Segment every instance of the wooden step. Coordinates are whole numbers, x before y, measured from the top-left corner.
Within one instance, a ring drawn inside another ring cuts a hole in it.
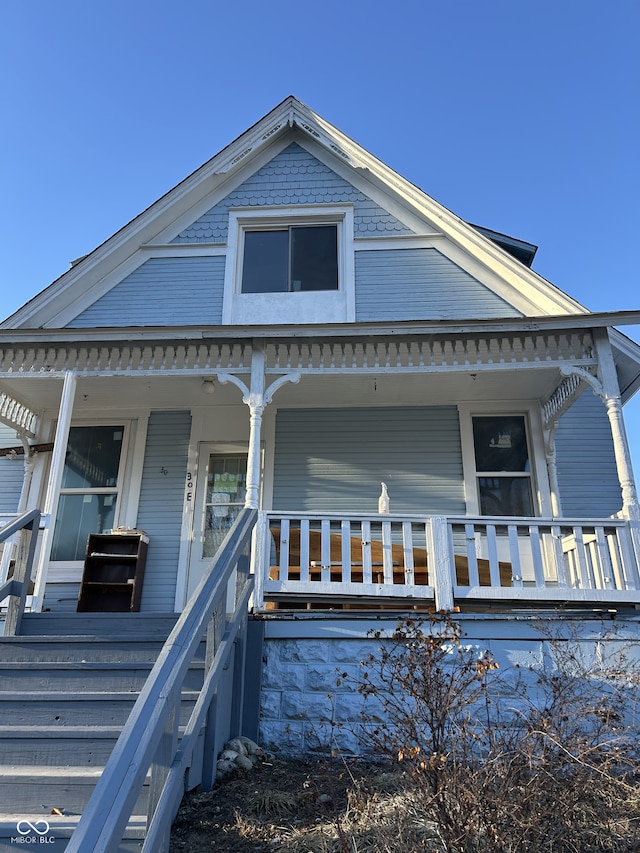
[[[166,639],[173,628],[178,618],[177,614],[135,613],[44,613],[25,613],[21,623],[20,636],[61,636],[78,635],[90,637],[105,637],[112,640],[117,640],[124,637],[134,642],[138,639]]]
[[[142,614],[43,614],[25,614],[24,631],[19,637],[0,639],[0,767],[0,850],[45,843],[48,850],[64,850],[78,818],[89,799],[138,696],[176,620],[175,614],[138,619]],[[180,714],[180,726],[184,726],[194,705],[204,677],[204,643],[199,656],[186,675]],[[144,835],[145,819],[134,820],[119,850],[126,851],[141,850]],[[139,815],[145,814],[149,788],[145,784],[134,811]],[[46,820],[49,826],[46,834],[38,835]],[[17,832],[18,821],[25,833]]]
[[[50,637],[15,637],[3,638],[0,644],[0,666],[4,660],[8,662],[79,661],[111,661],[120,662],[131,660],[154,663],[166,639],[130,642],[124,640],[116,642],[107,638],[96,638],[70,635]]]
[[[30,765],[37,764],[43,767],[64,765],[71,760],[75,766],[103,768],[106,763],[121,732],[121,726],[98,726],[94,725],[74,726],[33,726],[1,725],[0,730],[0,773],[4,766],[22,763]]]
[[[152,667],[151,662],[126,661],[122,663],[105,661],[91,662],[82,661],[46,662],[0,662],[0,684],[4,690],[28,692],[66,691],[79,692],[140,691]],[[204,662],[195,662],[186,675],[184,687],[188,689],[196,689],[201,686],[204,672]]]
[[[79,819],[79,815],[52,815],[41,810],[33,813],[3,814],[0,818],[0,850],[12,850],[39,849],[60,853],[65,850]],[[135,853],[142,849],[145,833],[146,820],[144,816],[133,816],[130,820],[123,839],[118,849],[118,853]]]
[[[109,692],[104,691],[73,693],[66,691],[29,692],[0,690],[0,720],[9,722],[15,726],[69,726],[86,725],[89,720],[95,725],[124,725],[138,696],[137,691]],[[183,691],[181,707],[180,724],[184,725],[190,714],[198,695],[196,691]]]
[[[12,813],[30,813],[48,815],[55,809],[67,814],[81,814],[86,805],[103,770],[103,767],[63,766],[46,766],[21,764],[0,766],[0,803]],[[144,784],[134,811],[139,814],[145,814],[148,798],[148,785]]]

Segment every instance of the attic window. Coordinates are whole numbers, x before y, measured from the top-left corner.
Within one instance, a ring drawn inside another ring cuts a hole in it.
[[[245,230],[244,242],[241,293],[265,293],[329,291],[338,289],[338,267],[337,226],[333,224],[314,225],[292,225],[264,230]]]
[[[229,235],[225,273],[222,323],[247,325],[354,322],[355,318],[355,283],[354,210],[351,204],[321,205],[301,204],[297,205],[254,207],[244,207],[229,211]]]

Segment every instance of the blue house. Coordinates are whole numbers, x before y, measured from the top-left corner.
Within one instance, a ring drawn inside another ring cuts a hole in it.
[[[436,608],[501,620],[522,612],[632,612],[640,603],[640,512],[621,408],[640,386],[640,347],[615,328],[640,322],[640,311],[592,313],[532,269],[536,246],[463,221],[291,96],[1,324],[0,328],[0,511],[7,520],[37,507],[44,512],[27,605],[31,616],[82,618],[126,612],[131,624],[153,615],[178,617],[211,567],[216,553],[243,508],[254,509],[250,562],[255,584],[250,611],[265,640],[360,635],[353,626],[400,610]],[[116,535],[145,543],[144,573],[124,580],[91,575],[92,557]],[[271,714],[269,673],[264,673],[262,736],[281,739],[293,720]],[[10,575],[15,551],[4,548],[1,581]],[[384,483],[390,502],[379,502]]]

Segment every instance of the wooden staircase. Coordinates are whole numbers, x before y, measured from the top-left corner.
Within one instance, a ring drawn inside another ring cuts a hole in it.
[[[130,712],[140,690],[177,618],[173,615],[84,613],[59,614],[43,613],[23,616],[20,636],[0,638],[0,849],[25,849],[26,845],[54,851],[64,850]],[[144,786],[120,849],[124,851],[141,850],[145,832],[148,786]],[[189,670],[182,693],[181,716],[186,721],[203,680],[204,660],[197,659]]]

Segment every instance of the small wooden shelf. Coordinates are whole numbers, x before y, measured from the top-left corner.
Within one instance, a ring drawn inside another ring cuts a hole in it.
[[[148,538],[140,532],[131,533],[91,534],[88,539],[83,575],[77,609],[80,612],[134,612],[139,611],[147,552]]]

